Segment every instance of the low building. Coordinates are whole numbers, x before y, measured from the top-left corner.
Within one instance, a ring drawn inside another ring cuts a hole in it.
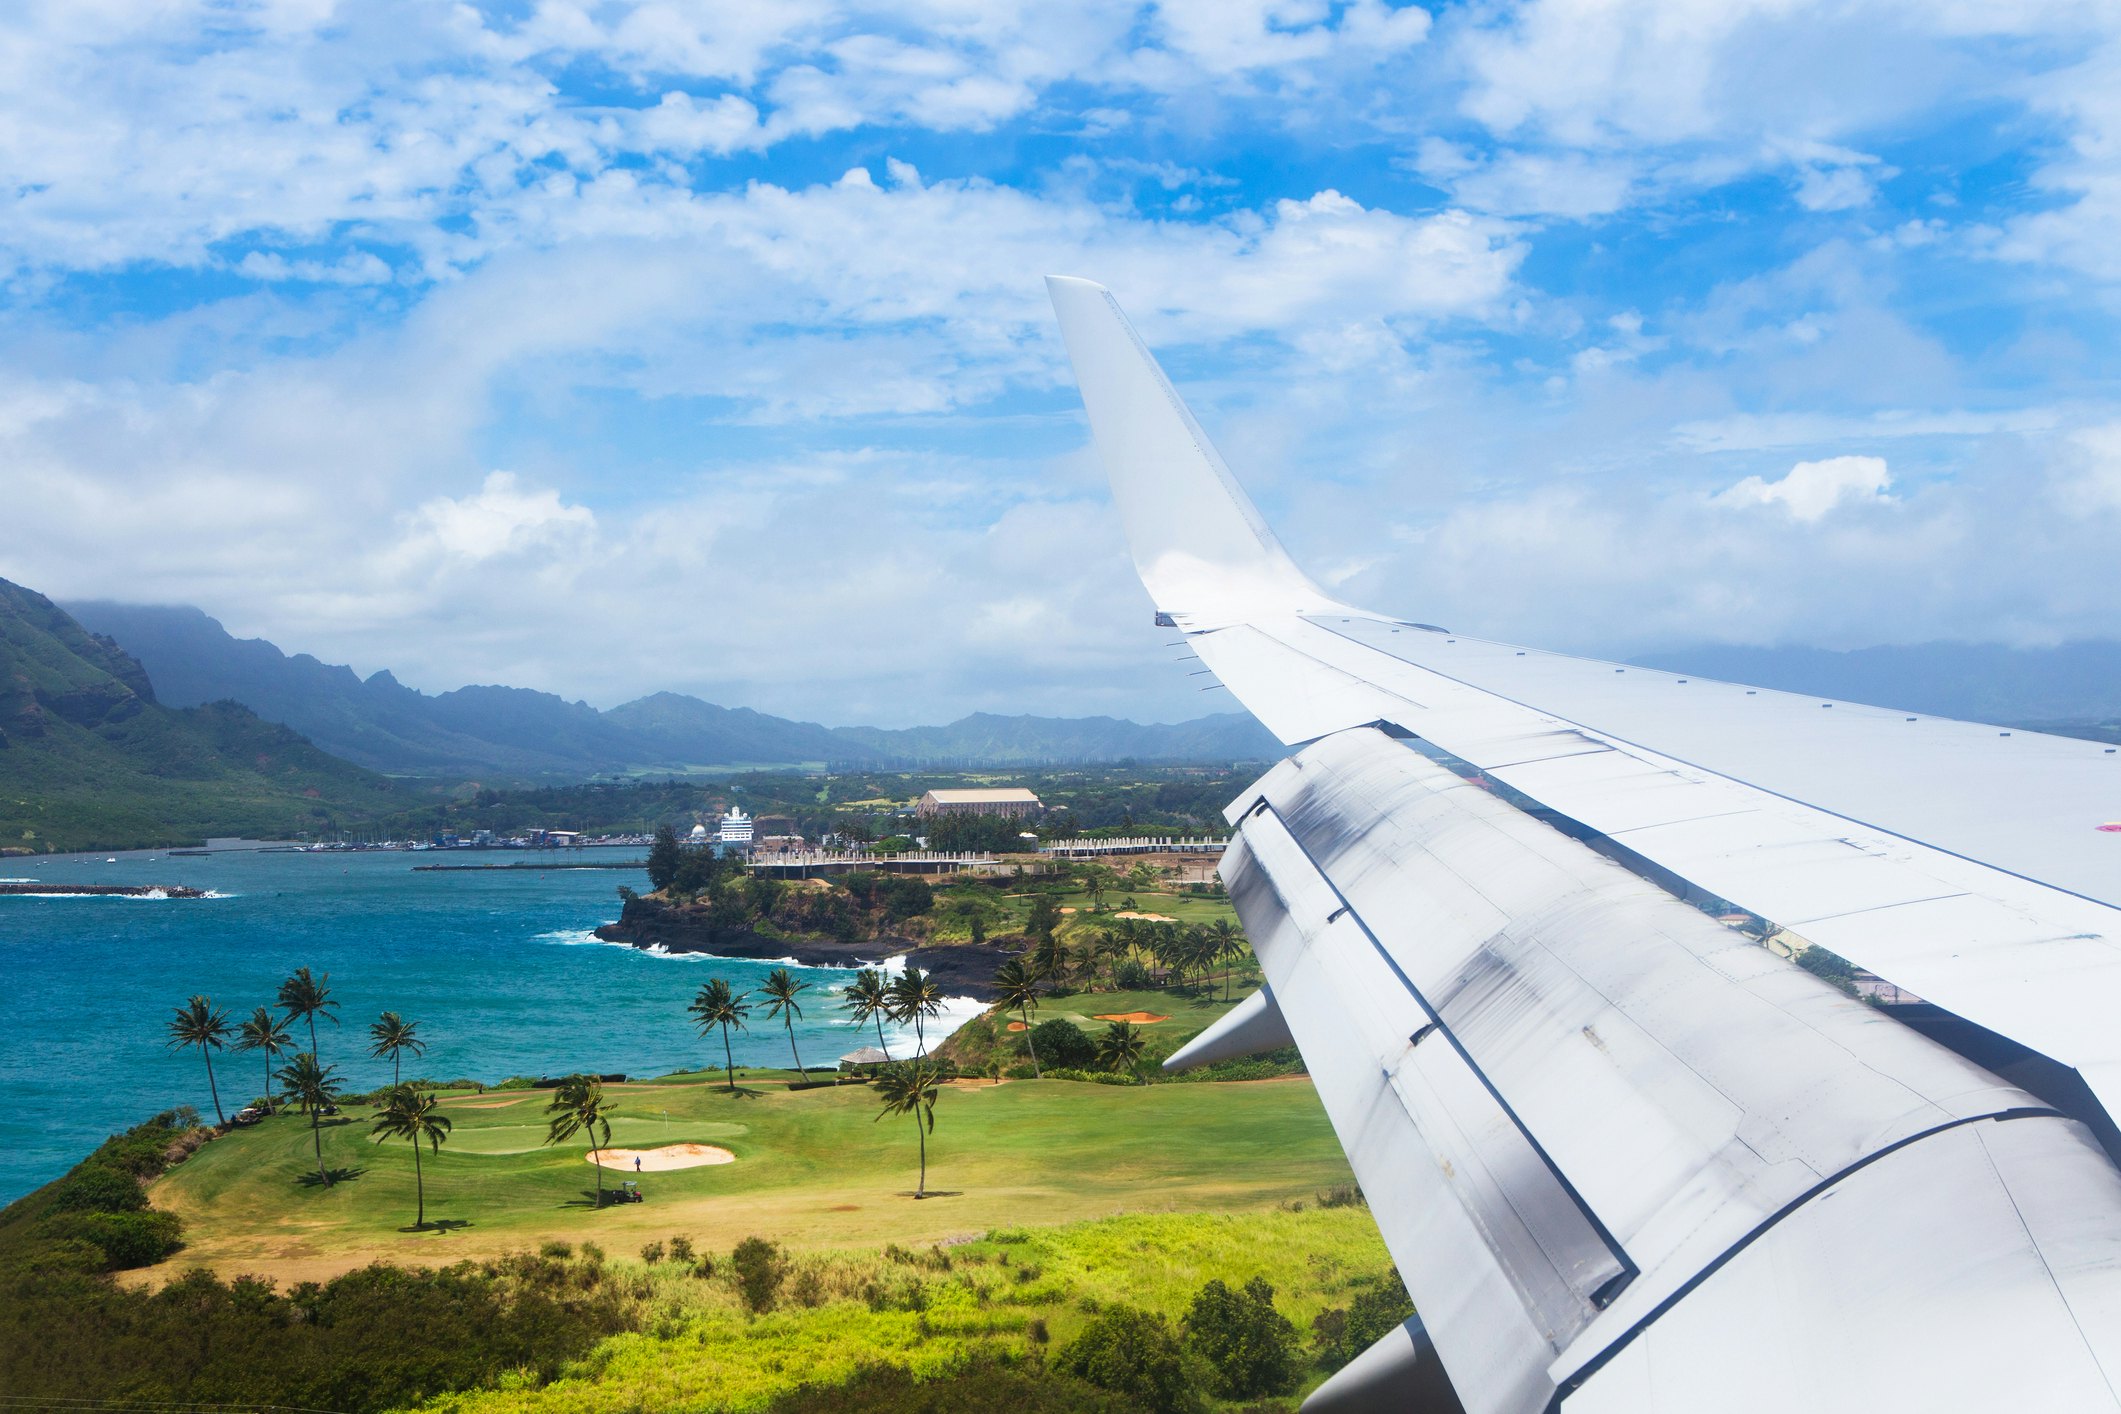
[[[839,1058],[838,1067],[842,1072],[867,1073],[890,1063],[890,1057],[881,1049],[872,1046],[860,1048]]]
[[[710,841],[710,835],[704,823],[696,823],[692,828],[688,837],[688,842],[694,845],[704,845]]]
[[[922,817],[941,815],[994,815],[1012,818],[1028,817],[1040,813],[1044,807],[1038,797],[1028,789],[1017,787],[1002,788],[929,790],[921,799],[915,812]]]

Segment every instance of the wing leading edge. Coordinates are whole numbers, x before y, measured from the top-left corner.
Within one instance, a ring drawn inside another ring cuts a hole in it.
[[[1234,803],[1225,877],[1269,980],[1260,1002],[1201,1046],[1218,1053],[1286,1033],[1297,1041],[1458,1396],[1467,1409],[2121,1408],[2121,1175],[2082,1124],[1753,946],[1673,896],[1673,888],[1725,897],[2070,1066],[2104,1099],[2116,1093],[2121,1044],[2104,1025],[2121,993],[2112,872],[2056,820],[2096,805],[2117,760],[2099,747],[1816,702],[1480,642],[1338,604],[1295,569],[1102,287],[1052,280],[1053,299],[1144,584],[1197,653],[1285,742],[1309,744]],[[1960,805],[1966,780],[2001,763],[2039,778],[2032,796],[2059,850],[2012,849],[2015,835]]]

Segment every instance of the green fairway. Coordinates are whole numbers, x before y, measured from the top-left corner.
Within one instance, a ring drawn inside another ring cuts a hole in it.
[[[183,1217],[189,1246],[173,1262],[297,1279],[325,1275],[380,1258],[425,1264],[493,1254],[548,1239],[594,1239],[619,1252],[679,1230],[714,1248],[757,1232],[800,1247],[932,1241],[998,1226],[1057,1223],[1121,1212],[1219,1211],[1267,1207],[1349,1181],[1349,1171],[1308,1081],[1118,1087],[1060,1081],[956,1082],[942,1094],[928,1146],[930,1201],[911,1200],[919,1162],[912,1122],[876,1119],[877,1101],[864,1085],[789,1092],[780,1073],[752,1072],[734,1097],[704,1074],[609,1087],[619,1104],[611,1143],[636,1149],[697,1140],[734,1152],[735,1163],[642,1175],[646,1203],[594,1208],[596,1175],[580,1138],[555,1148],[542,1145],[544,1092],[461,1093],[444,1097],[455,1130],[439,1156],[426,1156],[427,1217],[443,1229],[412,1233],[414,1172],[409,1145],[371,1143],[365,1118],[345,1115],[323,1126],[324,1163],[338,1181],[318,1184],[307,1119],[287,1114],[217,1139],[154,1186],[153,1202]],[[1195,1031],[1219,1006],[1173,1022]],[[1102,994],[1077,1000],[1100,1011],[1116,999]],[[607,1189],[629,1175],[606,1173]]]

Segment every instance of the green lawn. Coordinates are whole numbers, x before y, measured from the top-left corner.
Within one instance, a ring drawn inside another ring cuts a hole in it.
[[[189,1247],[170,1263],[269,1273],[285,1280],[319,1277],[378,1258],[429,1264],[503,1252],[548,1239],[594,1239],[619,1253],[677,1231],[712,1249],[756,1233],[803,1248],[930,1242],[1008,1225],[1065,1223],[1115,1213],[1263,1209],[1350,1181],[1351,1175],[1308,1081],[1116,1087],[1059,1081],[959,1082],[941,1096],[929,1145],[929,1187],[946,1195],[915,1203],[916,1132],[908,1119],[875,1121],[876,1105],[866,1086],[788,1092],[779,1072],[751,1072],[736,1097],[703,1075],[611,1087],[620,1104],[612,1142],[627,1147],[700,1140],[732,1150],[736,1163],[644,1176],[648,1202],[595,1209],[594,1174],[580,1140],[555,1148],[542,1146],[542,1091],[449,1095],[444,1104],[456,1127],[442,1154],[426,1158],[428,1217],[450,1227],[412,1234],[414,1164],[406,1143],[372,1144],[365,1118],[345,1116],[322,1129],[325,1165],[346,1175],[328,1188],[317,1183],[307,1120],[287,1114],[215,1141],[154,1185],[153,1202],[184,1217]],[[1165,995],[1097,994],[1064,1002],[1101,1012]],[[1187,1035],[1223,1008],[1202,1006],[1149,1029]]]

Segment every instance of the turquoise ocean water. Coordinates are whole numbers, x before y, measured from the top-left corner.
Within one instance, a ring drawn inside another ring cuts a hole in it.
[[[193,993],[205,993],[236,1022],[272,999],[279,980],[299,965],[328,973],[342,1022],[320,1027],[321,1052],[358,1091],[388,1080],[387,1064],[367,1058],[367,1024],[385,1008],[419,1021],[429,1052],[406,1073],[488,1080],[578,1070],[648,1074],[721,1063],[721,1043],[700,1040],[684,1007],[707,976],[722,975],[740,990],[753,987],[775,963],[652,954],[596,941],[589,930],[617,916],[617,885],[645,886],[635,871],[413,872],[435,854],[228,854],[174,858],[157,853],[0,859],[0,876],[52,883],[186,884],[219,894],[206,900],[0,896],[0,1186],[3,1203],[58,1175],[108,1134],[180,1102],[212,1115],[199,1053],[166,1050],[164,1022]],[[827,1063],[864,1042],[827,993],[850,979],[846,969],[795,969],[813,987],[795,1036],[806,1063]],[[224,1106],[232,1110],[264,1089],[262,1058],[223,1051],[214,1056]],[[779,1022],[755,1021],[734,1040],[737,1064],[789,1065],[788,1039]],[[519,862],[553,858],[510,851],[452,856],[451,863]],[[912,1033],[885,1027],[895,1055]],[[604,852],[606,858],[638,858],[639,848]]]

